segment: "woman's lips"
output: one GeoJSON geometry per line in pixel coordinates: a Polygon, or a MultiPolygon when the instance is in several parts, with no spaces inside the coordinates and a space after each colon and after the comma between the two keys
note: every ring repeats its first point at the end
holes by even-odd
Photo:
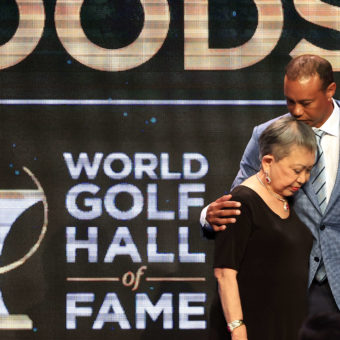
{"type": "Polygon", "coordinates": [[[290,189],[294,192],[296,192],[301,188],[299,187],[293,187],[290,189]]]}

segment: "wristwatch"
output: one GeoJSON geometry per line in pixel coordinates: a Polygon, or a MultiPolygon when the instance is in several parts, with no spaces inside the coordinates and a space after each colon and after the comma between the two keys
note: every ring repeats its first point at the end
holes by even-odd
{"type": "Polygon", "coordinates": [[[229,323],[227,323],[227,327],[229,331],[230,332],[231,332],[235,329],[243,325],[244,325],[244,324],[243,320],[235,320],[229,323]]]}

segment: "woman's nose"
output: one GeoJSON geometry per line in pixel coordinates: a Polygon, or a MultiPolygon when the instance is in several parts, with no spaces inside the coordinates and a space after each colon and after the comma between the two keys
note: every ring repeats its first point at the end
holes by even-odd
{"type": "Polygon", "coordinates": [[[309,179],[310,175],[305,173],[306,172],[301,172],[299,175],[298,180],[297,178],[298,183],[302,184],[306,183],[309,179]]]}

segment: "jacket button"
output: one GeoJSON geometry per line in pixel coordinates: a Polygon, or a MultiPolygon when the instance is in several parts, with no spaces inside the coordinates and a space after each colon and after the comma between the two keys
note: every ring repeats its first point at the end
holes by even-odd
{"type": "Polygon", "coordinates": [[[321,225],[320,228],[320,230],[324,230],[325,229],[325,225],[321,225]]]}
{"type": "Polygon", "coordinates": [[[318,262],[320,261],[319,257],[314,257],[314,259],[317,263],[318,262]]]}

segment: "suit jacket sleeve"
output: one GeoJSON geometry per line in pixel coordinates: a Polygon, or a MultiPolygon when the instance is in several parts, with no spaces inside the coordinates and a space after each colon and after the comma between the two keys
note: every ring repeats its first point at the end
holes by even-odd
{"type": "Polygon", "coordinates": [[[242,182],[256,173],[260,170],[260,166],[261,164],[259,154],[259,142],[258,142],[260,134],[259,127],[255,127],[251,138],[245,150],[240,163],[240,169],[233,183],[232,184],[231,189],[241,184],[242,182]]]}
{"type": "MultiPolygon", "coordinates": [[[[259,151],[259,145],[258,140],[261,133],[263,129],[255,127],[251,138],[245,150],[240,163],[240,169],[232,185],[232,189],[242,183],[246,179],[258,172],[260,168],[259,151]]],[[[215,233],[210,225],[205,221],[207,206],[201,211],[201,217],[200,222],[202,227],[203,237],[210,239],[215,239],[215,233]]]]}

